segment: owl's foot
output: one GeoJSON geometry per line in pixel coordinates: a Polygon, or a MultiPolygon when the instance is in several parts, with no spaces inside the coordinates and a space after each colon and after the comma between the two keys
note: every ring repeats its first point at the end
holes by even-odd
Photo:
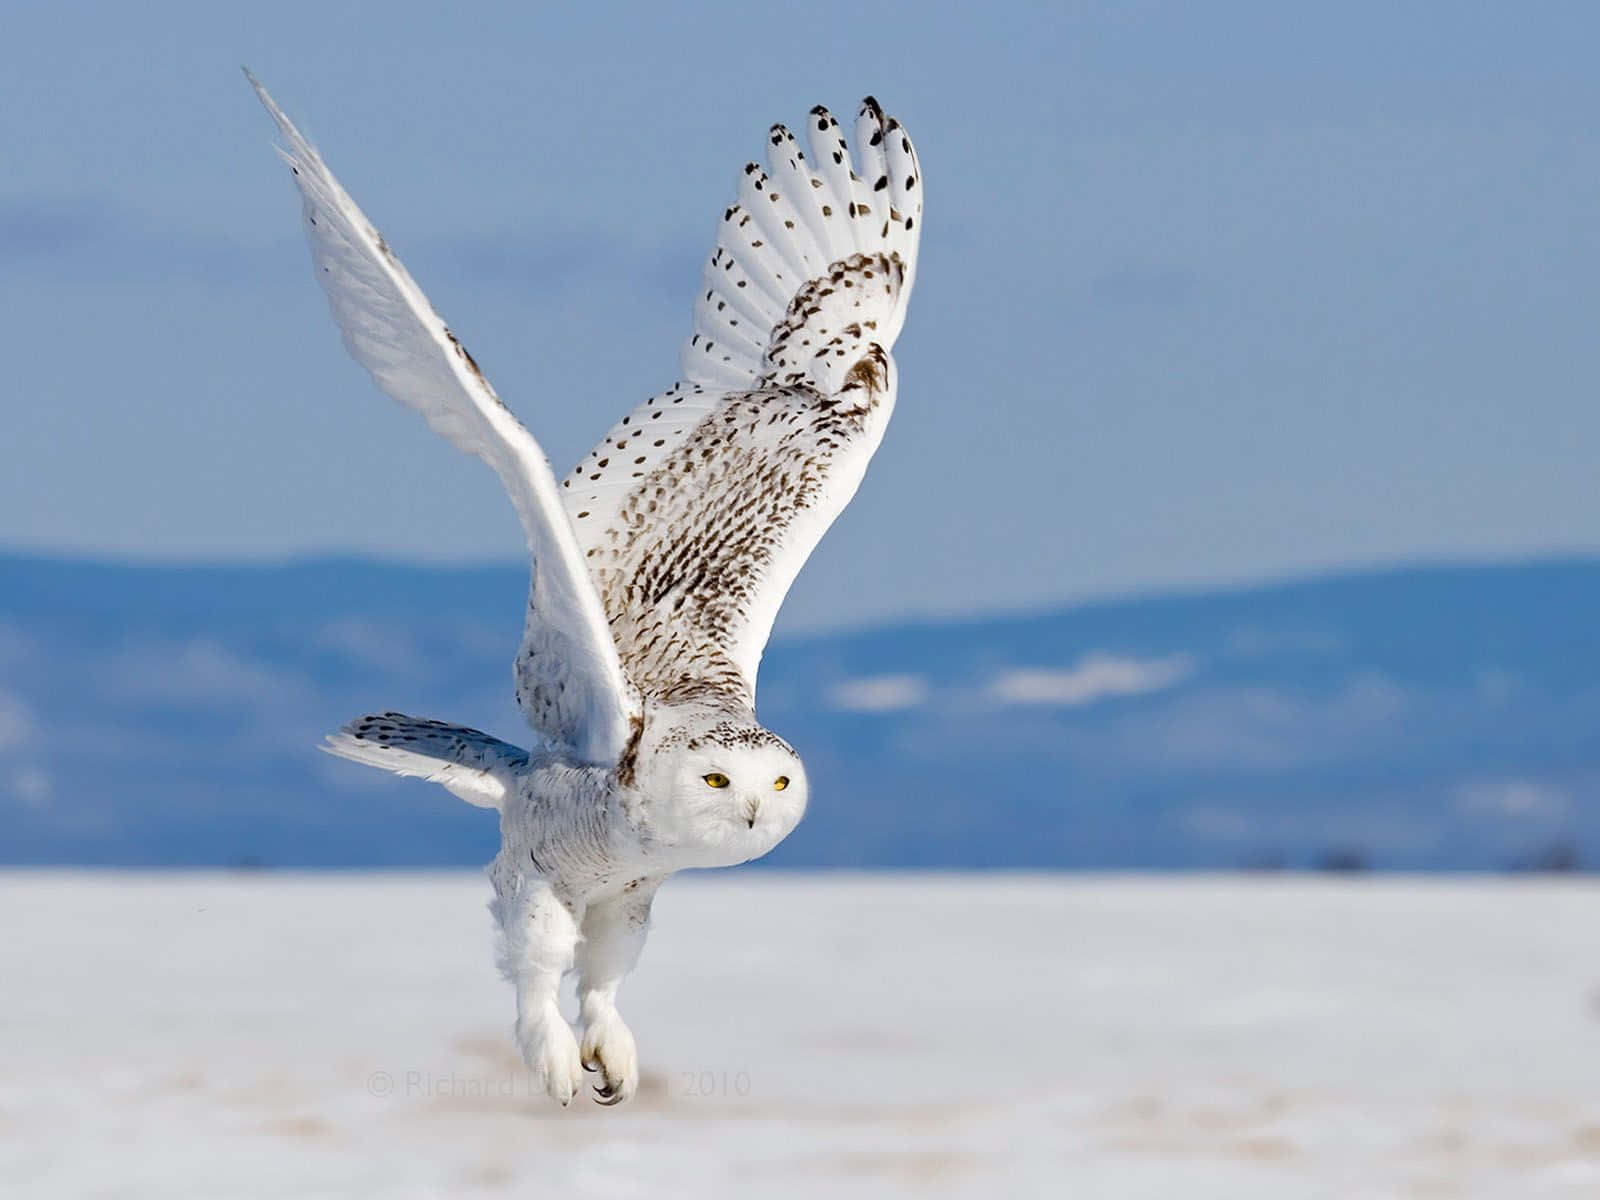
{"type": "Polygon", "coordinates": [[[553,1004],[547,1009],[531,1019],[518,1019],[516,1035],[525,1063],[537,1078],[539,1086],[552,1098],[564,1106],[568,1105],[582,1087],[582,1066],[576,1037],[553,1004]]]}
{"type": "Polygon", "coordinates": [[[633,1036],[615,1008],[611,1008],[586,1023],[582,1044],[581,1059],[584,1069],[600,1073],[601,1081],[595,1088],[595,1101],[603,1106],[613,1106],[635,1096],[639,1081],[637,1050],[633,1036]]]}

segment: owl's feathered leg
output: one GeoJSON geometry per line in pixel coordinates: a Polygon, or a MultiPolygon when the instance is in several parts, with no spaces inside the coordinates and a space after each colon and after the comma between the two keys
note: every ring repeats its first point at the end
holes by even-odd
{"type": "Polygon", "coordinates": [[[503,969],[515,989],[518,1015],[514,1031],[525,1061],[547,1093],[565,1107],[582,1087],[582,1068],[577,1040],[558,1008],[558,990],[562,977],[572,967],[583,913],[543,879],[526,875],[511,893],[500,895],[493,906],[505,936],[503,969]]]}
{"type": "Polygon", "coordinates": [[[636,881],[617,896],[589,903],[581,925],[583,940],[577,949],[578,991],[582,1029],[581,1060],[585,1069],[601,1073],[601,1083],[596,1086],[596,1102],[608,1106],[626,1101],[636,1093],[639,1081],[638,1060],[634,1038],[618,1011],[615,1000],[622,981],[636,963],[647,936],[652,899],[662,879],[648,878],[636,881]]]}

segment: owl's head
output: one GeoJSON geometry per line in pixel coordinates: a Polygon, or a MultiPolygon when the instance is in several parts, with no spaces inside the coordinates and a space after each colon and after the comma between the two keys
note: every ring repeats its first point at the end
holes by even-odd
{"type": "Polygon", "coordinates": [[[701,866],[731,865],[765,855],[797,826],[807,807],[808,785],[801,759],[785,741],[758,724],[723,718],[678,726],[658,744],[640,784],[649,808],[652,831],[657,837],[675,842],[701,866]]]}

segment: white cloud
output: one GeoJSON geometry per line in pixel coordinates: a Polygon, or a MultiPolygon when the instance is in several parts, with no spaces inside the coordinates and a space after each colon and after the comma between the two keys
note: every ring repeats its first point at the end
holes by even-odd
{"type": "Polygon", "coordinates": [[[1143,659],[1095,654],[1084,657],[1076,666],[1067,669],[1023,668],[1004,673],[991,682],[987,690],[990,699],[1003,704],[1077,707],[1110,697],[1139,695],[1159,691],[1172,686],[1193,672],[1195,663],[1189,656],[1181,655],[1158,659],[1143,659]]]}
{"type": "Polygon", "coordinates": [[[834,708],[850,711],[876,713],[886,713],[914,707],[924,702],[928,694],[927,683],[918,676],[902,674],[858,678],[835,685],[828,694],[829,702],[834,708]]]}
{"type": "Polygon", "coordinates": [[[1458,806],[1463,812],[1484,814],[1513,819],[1539,819],[1565,816],[1570,810],[1570,798],[1564,789],[1535,780],[1516,779],[1474,781],[1461,786],[1456,793],[1458,806]]]}

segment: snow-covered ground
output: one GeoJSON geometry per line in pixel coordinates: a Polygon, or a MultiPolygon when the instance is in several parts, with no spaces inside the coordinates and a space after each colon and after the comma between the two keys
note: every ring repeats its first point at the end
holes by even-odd
{"type": "Polygon", "coordinates": [[[655,937],[623,997],[647,1069],[643,1094],[628,1108],[558,1110],[531,1094],[510,1042],[511,996],[492,966],[486,882],[476,875],[138,875],[0,873],[0,1191],[26,1197],[791,1196],[1044,1196],[1110,1200],[1600,1197],[1600,889],[1582,882],[1353,880],[720,875],[675,879],[658,900],[655,937]]]}

